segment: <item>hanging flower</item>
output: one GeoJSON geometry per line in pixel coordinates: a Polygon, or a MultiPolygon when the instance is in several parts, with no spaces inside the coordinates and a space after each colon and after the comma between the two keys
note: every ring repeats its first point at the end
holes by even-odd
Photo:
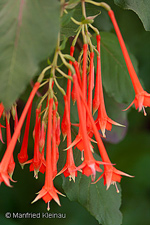
{"type": "MultiPolygon", "coordinates": [[[[66,163],[62,170],[56,175],[58,175],[62,173],[63,173],[65,177],[67,177],[69,176],[70,181],[72,178],[75,183],[75,178],[77,175],[76,167],[74,162],[73,153],[71,145],[71,132],[70,121],[69,104],[70,98],[71,97],[67,96],[66,105],[66,123],[68,123],[67,138],[67,154],[66,163]]],[[[68,90],[68,95],[70,92],[68,88],[68,90]]]]}
{"type": "MultiPolygon", "coordinates": [[[[104,164],[100,161],[96,161],[93,156],[90,148],[90,144],[88,136],[86,127],[85,118],[82,112],[83,110],[81,103],[80,96],[79,94],[80,90],[77,79],[76,75],[73,75],[73,79],[76,90],[77,101],[77,105],[79,118],[79,122],[81,130],[82,140],[83,140],[84,152],[84,162],[78,167],[77,168],[78,170],[82,169],[82,173],[86,175],[87,176],[91,175],[93,181],[95,180],[96,172],[96,171],[101,172],[102,172],[102,170],[99,166],[100,164],[104,164]]],[[[82,96],[85,103],[85,99],[83,94],[82,92],[82,96]]]]}
{"type": "Polygon", "coordinates": [[[50,208],[49,204],[52,199],[53,199],[58,203],[56,204],[60,205],[60,200],[59,202],[58,194],[59,194],[63,195],[58,191],[57,191],[53,184],[53,178],[52,165],[51,150],[51,146],[52,128],[52,114],[53,100],[54,99],[50,98],[49,103],[48,121],[48,123],[47,143],[46,160],[46,166],[45,183],[44,185],[37,196],[32,202],[33,203],[40,199],[41,198],[46,202],[44,203],[48,203],[48,209],[47,207],[48,211],[50,208]]]}
{"type": "MultiPolygon", "coordinates": [[[[91,52],[90,55],[90,67],[88,87],[88,99],[87,104],[92,115],[92,93],[94,86],[94,52],[91,52]]],[[[90,138],[94,135],[93,134],[91,124],[91,123],[88,116],[86,114],[86,123],[88,135],[90,138]]]]}
{"type": "Polygon", "coordinates": [[[27,149],[28,145],[29,130],[30,126],[31,111],[32,109],[32,102],[29,108],[29,112],[28,110],[26,125],[25,129],[24,136],[21,148],[20,153],[18,153],[18,160],[20,164],[22,167],[23,169],[24,164],[28,159],[27,149]]]}
{"type": "Polygon", "coordinates": [[[116,32],[124,57],[128,70],[132,83],[134,88],[135,94],[135,98],[132,103],[128,106],[126,110],[128,109],[134,104],[136,109],[138,109],[139,113],[142,109],[143,111],[145,116],[147,115],[144,107],[150,107],[150,94],[145,91],[144,90],[141,85],[141,84],[136,73],[132,63],[127,50],[125,44],[118,26],[117,22],[115,18],[114,13],[111,9],[108,13],[114,26],[116,32]]]}
{"type": "MultiPolygon", "coordinates": [[[[104,177],[104,184],[108,185],[107,186],[107,190],[109,188],[110,184],[115,184],[116,186],[116,182],[120,182],[121,180],[121,175],[127,176],[130,177],[134,177],[118,170],[112,165],[105,148],[102,141],[100,137],[100,135],[97,128],[95,124],[95,122],[93,118],[85,101],[81,91],[78,85],[77,84],[78,88],[78,93],[79,93],[83,103],[86,109],[86,111],[88,115],[92,125],[93,132],[95,136],[99,150],[104,166],[104,171],[103,173],[96,182],[103,177],[104,177]]],[[[117,186],[116,187],[117,189],[117,186]]],[[[117,190],[118,192],[118,189],[117,190]]]]}
{"type": "Polygon", "coordinates": [[[8,166],[14,150],[17,140],[21,130],[23,124],[27,113],[34,97],[39,87],[40,83],[38,82],[36,82],[25,106],[15,131],[7,148],[1,161],[0,166],[0,183],[4,181],[4,183],[8,186],[10,186],[10,182],[9,180],[13,181],[9,175],[8,174],[7,169],[8,171],[8,166]]]}
{"type": "Polygon", "coordinates": [[[40,116],[39,116],[41,111],[41,107],[36,109],[36,115],[35,130],[34,147],[34,154],[33,159],[29,160],[28,161],[24,163],[24,165],[26,164],[30,164],[30,171],[34,171],[34,176],[37,180],[38,176],[39,171],[43,173],[45,172],[45,161],[43,161],[43,158],[39,148],[40,146],[39,147],[40,135],[40,116]]]}
{"type": "MultiPolygon", "coordinates": [[[[6,130],[7,144],[7,148],[11,140],[11,136],[10,123],[9,119],[10,115],[8,114],[6,114],[6,130]]],[[[12,155],[9,162],[7,171],[10,177],[12,178],[13,173],[15,168],[15,164],[13,154],[12,155]]]]}
{"type": "Polygon", "coordinates": [[[103,91],[102,83],[101,70],[101,66],[100,45],[100,35],[98,35],[96,36],[97,40],[97,48],[99,55],[97,57],[97,77],[99,77],[98,81],[96,81],[96,83],[99,82],[99,92],[97,93],[95,93],[95,95],[97,94],[99,95],[99,99],[100,103],[98,109],[98,114],[97,118],[95,122],[98,129],[99,130],[101,130],[103,137],[106,137],[105,132],[105,130],[111,130],[112,128],[112,124],[118,126],[124,126],[114,121],[108,117],[106,112],[104,100],[103,91]]]}

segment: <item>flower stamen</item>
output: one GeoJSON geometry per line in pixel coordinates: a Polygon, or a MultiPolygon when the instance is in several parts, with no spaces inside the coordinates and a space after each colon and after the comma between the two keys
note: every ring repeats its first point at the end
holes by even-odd
{"type": "Polygon", "coordinates": [[[81,153],[81,161],[84,161],[84,150],[82,150],[81,153]]]}
{"type": "Polygon", "coordinates": [[[144,116],[147,116],[147,114],[145,110],[145,107],[143,105],[142,107],[144,114],[144,116]]]}
{"type": "Polygon", "coordinates": [[[48,201],[47,205],[47,209],[49,212],[50,208],[50,201],[48,201]]]}

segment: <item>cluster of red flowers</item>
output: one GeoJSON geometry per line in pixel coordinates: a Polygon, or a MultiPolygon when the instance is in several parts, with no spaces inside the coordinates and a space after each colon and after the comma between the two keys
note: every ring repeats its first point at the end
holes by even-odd
{"type": "MultiPolygon", "coordinates": [[[[103,94],[101,71],[101,58],[100,47],[101,39],[98,33],[96,37],[97,43],[97,50],[96,48],[97,58],[96,79],[94,83],[94,51],[89,50],[89,43],[85,42],[83,46],[83,52],[81,70],[77,61],[70,61],[69,63],[74,69],[74,75],[69,68],[68,77],[72,78],[73,82],[73,88],[71,85],[71,79],[67,79],[67,90],[64,96],[64,113],[60,127],[60,117],[58,111],[58,103],[54,95],[53,87],[54,83],[53,76],[49,80],[49,89],[47,93],[47,102],[43,118],[41,110],[42,102],[36,110],[36,119],[33,133],[34,141],[34,152],[33,159],[28,160],[28,155],[27,151],[28,145],[28,140],[30,125],[30,121],[33,98],[40,86],[41,79],[36,82],[26,104],[19,121],[17,116],[16,105],[14,108],[14,115],[15,127],[13,136],[11,137],[9,121],[9,114],[5,113],[6,122],[7,144],[7,148],[1,161],[0,166],[0,183],[4,182],[7,186],[11,186],[9,180],[13,181],[12,176],[15,166],[13,155],[13,152],[23,124],[26,117],[27,116],[24,136],[21,149],[18,155],[18,160],[22,167],[27,164],[30,164],[30,171],[34,171],[35,178],[38,178],[38,172],[45,173],[45,183],[41,190],[33,202],[34,202],[41,198],[48,204],[48,210],[49,208],[49,202],[53,199],[60,205],[58,194],[62,195],[54,186],[53,180],[58,175],[63,173],[65,177],[68,177],[74,181],[78,171],[87,176],[91,176],[92,182],[96,182],[103,177],[107,190],[111,184],[115,184],[118,193],[119,192],[116,183],[121,181],[122,175],[132,177],[129,175],[116,169],[109,159],[107,152],[102,141],[101,137],[106,137],[105,130],[111,131],[112,125],[123,126],[109,118],[106,112],[103,94]],[[71,96],[74,103],[76,102],[78,111],[79,123],[77,126],[79,127],[77,137],[72,142],[71,129],[70,106],[71,96]],[[67,153],[65,166],[58,173],[57,168],[57,164],[59,157],[59,152],[58,148],[60,143],[60,139],[61,131],[65,140],[67,137],[67,153]],[[73,154],[73,147],[76,148],[75,151],[81,150],[82,164],[77,167],[75,164],[73,154]],[[91,142],[95,142],[97,144],[102,161],[98,161],[94,158],[93,153],[94,151],[91,142]],[[98,111],[96,121],[91,115],[97,111],[98,111]],[[101,173],[97,181],[95,181],[96,175],[96,171],[101,173]],[[46,160],[44,155],[46,149],[46,160]],[[102,164],[104,169],[100,168],[102,164]],[[89,71],[88,73],[87,67],[89,67],[89,71]],[[91,139],[95,136],[95,140],[91,139]],[[94,99],[93,96],[93,89],[94,91],[94,99]]],[[[146,116],[145,108],[143,107],[150,106],[149,94],[145,91],[143,89],[139,81],[132,64],[127,51],[112,10],[110,9],[108,13],[113,23],[127,66],[135,92],[135,98],[129,107],[134,104],[136,109],[139,108],[139,111],[143,110],[146,116]]],[[[2,102],[0,105],[0,117],[2,116],[4,109],[2,102]]],[[[70,51],[70,56],[73,57],[74,53],[74,46],[71,46],[70,51]]],[[[3,143],[1,128],[5,126],[0,125],[0,139],[3,143]]]]}

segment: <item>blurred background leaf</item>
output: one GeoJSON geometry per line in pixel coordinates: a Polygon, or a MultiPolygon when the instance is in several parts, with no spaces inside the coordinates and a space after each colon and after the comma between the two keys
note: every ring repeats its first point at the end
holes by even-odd
{"type": "Polygon", "coordinates": [[[42,2],[39,0],[35,1],[25,0],[12,1],[6,0],[2,0],[0,4],[0,41],[1,39],[0,50],[1,53],[0,58],[0,101],[2,101],[7,110],[9,109],[13,103],[20,95],[25,89],[28,84],[31,80],[39,71],[39,64],[44,60],[51,54],[55,47],[59,30],[59,17],[60,11],[59,2],[54,0],[49,1],[43,0],[42,2]]]}
{"type": "Polygon", "coordinates": [[[150,13],[149,15],[150,2],[149,0],[145,0],[141,1],[137,0],[132,1],[130,0],[114,0],[115,4],[116,4],[124,9],[132,10],[138,15],[142,22],[144,26],[145,30],[150,31],[150,13]]]}

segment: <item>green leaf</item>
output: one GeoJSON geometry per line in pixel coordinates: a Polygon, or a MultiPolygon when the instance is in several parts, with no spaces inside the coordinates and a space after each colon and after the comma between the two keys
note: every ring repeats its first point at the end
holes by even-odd
{"type": "Polygon", "coordinates": [[[48,57],[54,50],[59,29],[59,10],[60,12],[59,2],[55,0],[48,1],[46,0],[41,1],[39,0],[34,1],[26,0],[17,0],[19,1],[11,0],[1,0],[0,7],[1,14],[0,25],[0,37],[1,41],[0,48],[1,55],[0,56],[0,101],[2,101],[8,110],[12,104],[20,95],[25,89],[30,80],[34,77],[36,73],[39,73],[39,66],[42,61],[47,59],[48,57]]]}
{"type": "Polygon", "coordinates": [[[137,0],[132,1],[130,0],[114,0],[115,4],[119,5],[120,6],[124,9],[128,9],[132,10],[138,15],[142,22],[144,26],[145,30],[150,31],[150,15],[149,10],[150,6],[150,2],[149,0],[145,0],[141,1],[137,0]]]}
{"type": "Polygon", "coordinates": [[[106,192],[106,188],[104,185],[102,180],[95,184],[91,184],[91,177],[86,177],[85,175],[79,174],[78,175],[75,182],[75,183],[65,178],[63,180],[63,188],[68,198],[72,201],[76,201],[80,203],[83,206],[97,219],[100,224],[105,225],[120,225],[122,221],[122,215],[120,211],[119,210],[121,203],[121,194],[116,193],[116,191],[115,187],[111,185],[111,187],[106,192]]]}
{"type": "Polygon", "coordinates": [[[126,108],[124,104],[117,103],[112,97],[108,97],[108,96],[104,91],[104,97],[107,114],[109,117],[110,118],[116,122],[117,122],[125,126],[126,127],[117,126],[113,125],[111,131],[107,131],[106,129],[106,138],[103,140],[115,144],[123,140],[127,132],[128,124],[127,116],[128,112],[129,111],[121,111],[126,108]]]}
{"type": "MultiPolygon", "coordinates": [[[[130,78],[128,72],[119,43],[117,38],[115,34],[105,32],[101,32],[101,53],[102,73],[103,85],[108,96],[112,97],[119,103],[125,103],[129,104],[134,98],[134,92],[130,78]]],[[[130,55],[135,69],[137,72],[137,62],[135,58],[131,53],[130,55]]]]}

